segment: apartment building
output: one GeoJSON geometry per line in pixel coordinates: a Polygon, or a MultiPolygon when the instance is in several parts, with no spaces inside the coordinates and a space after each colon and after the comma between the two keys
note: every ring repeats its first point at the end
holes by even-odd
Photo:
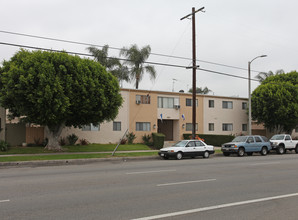
{"type": "MultiPolygon", "coordinates": [[[[136,136],[135,142],[142,142],[142,136],[154,132],[164,133],[166,141],[177,141],[183,138],[183,134],[192,134],[192,94],[188,93],[168,92],[143,90],[129,89],[121,89],[121,94],[124,100],[122,107],[119,109],[119,113],[115,120],[111,122],[106,122],[96,126],[91,124],[80,128],[65,128],[62,132],[62,138],[73,133],[79,136],[80,139],[85,139],[92,143],[116,143],[122,138],[126,131],[133,132],[136,136]]],[[[246,112],[247,106],[247,99],[235,97],[225,97],[205,95],[196,95],[196,134],[247,134],[248,125],[247,127],[248,119],[246,112]]]]}

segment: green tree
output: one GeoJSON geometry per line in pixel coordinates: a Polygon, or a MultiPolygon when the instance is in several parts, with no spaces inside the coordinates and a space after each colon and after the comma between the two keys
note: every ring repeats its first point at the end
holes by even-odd
{"type": "MultiPolygon", "coordinates": [[[[213,90],[208,89],[208,87],[203,88],[201,87],[197,87],[196,89],[196,93],[199,94],[207,94],[213,90]]],[[[188,92],[191,93],[193,92],[193,90],[191,87],[188,92]]]]}
{"type": "Polygon", "coordinates": [[[119,85],[115,77],[110,74],[97,62],[87,59],[83,59],[77,56],[72,56],[65,53],[36,51],[32,52],[24,50],[21,50],[8,61],[3,61],[3,66],[0,70],[0,105],[9,110],[12,118],[24,116],[24,121],[41,125],[49,132],[48,141],[46,148],[52,150],[62,150],[58,140],[62,130],[66,126],[80,127],[92,123],[96,125],[107,120],[112,120],[118,115],[118,110],[122,103],[122,98],[119,92],[119,85]]]}
{"type": "Polygon", "coordinates": [[[156,71],[154,67],[154,66],[149,65],[145,65],[146,60],[148,59],[151,52],[151,48],[149,45],[139,49],[137,45],[133,44],[130,48],[127,48],[123,47],[120,52],[120,56],[124,56],[128,59],[125,63],[129,64],[131,67],[130,74],[131,80],[135,80],[136,89],[138,89],[139,85],[139,83],[142,79],[145,72],[149,72],[151,79],[155,79],[156,77],[156,71]]]}
{"type": "Polygon", "coordinates": [[[116,76],[120,83],[123,81],[125,81],[129,82],[129,72],[128,67],[124,66],[117,58],[113,57],[109,57],[108,54],[109,46],[107,45],[105,45],[101,50],[95,47],[88,47],[87,50],[94,56],[95,60],[101,64],[103,66],[110,72],[115,76],[116,76]]]}
{"type": "Polygon", "coordinates": [[[275,74],[271,71],[267,72],[269,73],[265,72],[260,72],[255,78],[261,83],[267,78],[271,76],[277,75],[285,73],[284,70],[280,69],[281,70],[277,70],[275,73],[275,74]]]}
{"type": "Polygon", "coordinates": [[[252,94],[252,118],[256,120],[260,123],[264,123],[264,126],[270,130],[279,133],[284,132],[291,133],[298,123],[298,73],[295,71],[285,74],[280,74],[269,77],[264,80],[259,87],[256,88],[252,94]]]}

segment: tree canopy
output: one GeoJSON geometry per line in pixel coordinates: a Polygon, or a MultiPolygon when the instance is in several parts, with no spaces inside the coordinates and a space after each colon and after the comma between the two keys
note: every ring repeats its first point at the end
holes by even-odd
{"type": "Polygon", "coordinates": [[[123,47],[120,52],[120,55],[125,56],[128,60],[124,62],[131,66],[130,75],[131,80],[135,80],[136,89],[138,89],[139,85],[139,83],[142,79],[145,72],[149,72],[151,79],[155,79],[156,77],[156,71],[153,65],[145,65],[146,60],[149,58],[151,52],[151,48],[149,45],[144,47],[140,49],[138,47],[135,43],[134,45],[130,45],[132,46],[128,48],[123,47]]]}
{"type": "Polygon", "coordinates": [[[272,131],[279,132],[277,133],[284,132],[291,133],[293,129],[297,126],[298,122],[298,74],[295,70],[291,72],[286,74],[281,74],[275,75],[268,77],[262,82],[260,86],[256,88],[252,94],[252,117],[260,123],[264,123],[265,127],[272,131]]]}
{"type": "Polygon", "coordinates": [[[53,136],[49,138],[48,149],[60,149],[58,139],[62,129],[65,126],[73,126],[78,127],[92,123],[96,125],[106,120],[112,120],[118,115],[118,110],[122,103],[122,98],[119,92],[119,85],[116,78],[106,71],[105,68],[98,63],[88,59],[83,59],[77,56],[72,56],[65,53],[20,50],[8,61],[4,61],[0,71],[0,105],[9,110],[11,117],[17,117],[24,116],[25,121],[45,126],[53,136]]]}
{"type": "MultiPolygon", "coordinates": [[[[208,89],[208,87],[203,88],[201,87],[196,87],[196,94],[207,94],[213,90],[208,89]]],[[[191,93],[193,92],[193,90],[191,87],[188,92],[191,93]]]]}
{"type": "Polygon", "coordinates": [[[95,47],[88,47],[87,50],[94,56],[95,60],[105,67],[110,72],[116,77],[121,84],[122,81],[126,81],[129,82],[129,72],[128,67],[123,65],[117,58],[113,57],[109,57],[108,53],[109,49],[109,47],[110,46],[106,45],[101,49],[99,49],[95,47]]]}

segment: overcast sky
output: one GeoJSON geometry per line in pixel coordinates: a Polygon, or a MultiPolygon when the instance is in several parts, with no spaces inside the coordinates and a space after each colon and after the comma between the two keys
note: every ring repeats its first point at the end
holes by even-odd
{"type": "MultiPolygon", "coordinates": [[[[215,71],[244,77],[248,76],[248,61],[260,55],[265,54],[269,57],[256,59],[251,66],[251,70],[268,72],[282,69],[286,72],[298,69],[298,39],[297,12],[298,0],[252,0],[248,1],[232,0],[149,0],[57,0],[46,1],[34,0],[1,0],[0,30],[87,43],[98,45],[103,45],[107,44],[111,47],[120,48],[136,44],[140,47],[150,45],[153,53],[190,58],[192,57],[192,32],[191,20],[187,19],[181,21],[180,19],[191,12],[192,7],[198,8],[205,7],[205,13],[200,12],[196,14],[196,33],[198,65],[202,68],[215,71]],[[223,65],[209,64],[214,63],[223,65]],[[232,66],[237,68],[225,67],[232,66]]],[[[157,73],[157,79],[153,81],[146,77],[140,82],[139,89],[170,91],[188,90],[192,85],[192,70],[180,68],[161,66],[155,66],[157,73]]],[[[244,79],[239,79],[208,72],[197,70],[197,86],[210,88],[213,95],[248,97],[248,81],[244,79]]],[[[86,46],[32,38],[8,34],[0,32],[0,42],[18,44],[76,52],[87,53],[86,46]]],[[[173,58],[151,55],[148,61],[186,66],[191,65],[191,60],[173,58]]],[[[0,44],[0,61],[7,60],[20,48],[0,44]]],[[[118,57],[119,50],[110,50],[109,55],[118,57]]],[[[124,88],[134,88],[134,82],[130,84],[124,83],[124,88]]],[[[256,88],[260,83],[252,81],[252,89],[256,88]]],[[[253,71],[252,78],[258,73],[253,71]]]]}

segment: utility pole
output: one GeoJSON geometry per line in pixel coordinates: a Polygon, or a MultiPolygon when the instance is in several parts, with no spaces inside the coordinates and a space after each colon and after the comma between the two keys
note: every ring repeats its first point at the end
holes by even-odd
{"type": "Polygon", "coordinates": [[[180,19],[181,20],[182,20],[189,17],[190,16],[192,16],[192,29],[193,53],[193,63],[191,68],[193,69],[193,91],[192,96],[193,94],[192,105],[192,136],[193,140],[195,138],[196,128],[196,71],[197,67],[196,62],[196,38],[195,20],[195,14],[200,11],[203,11],[204,7],[201,8],[197,10],[196,11],[194,7],[192,9],[192,13],[187,15],[180,19]]]}
{"type": "Polygon", "coordinates": [[[172,92],[174,92],[174,85],[175,81],[176,81],[178,80],[173,78],[172,80],[173,80],[172,88],[172,92]]]}

